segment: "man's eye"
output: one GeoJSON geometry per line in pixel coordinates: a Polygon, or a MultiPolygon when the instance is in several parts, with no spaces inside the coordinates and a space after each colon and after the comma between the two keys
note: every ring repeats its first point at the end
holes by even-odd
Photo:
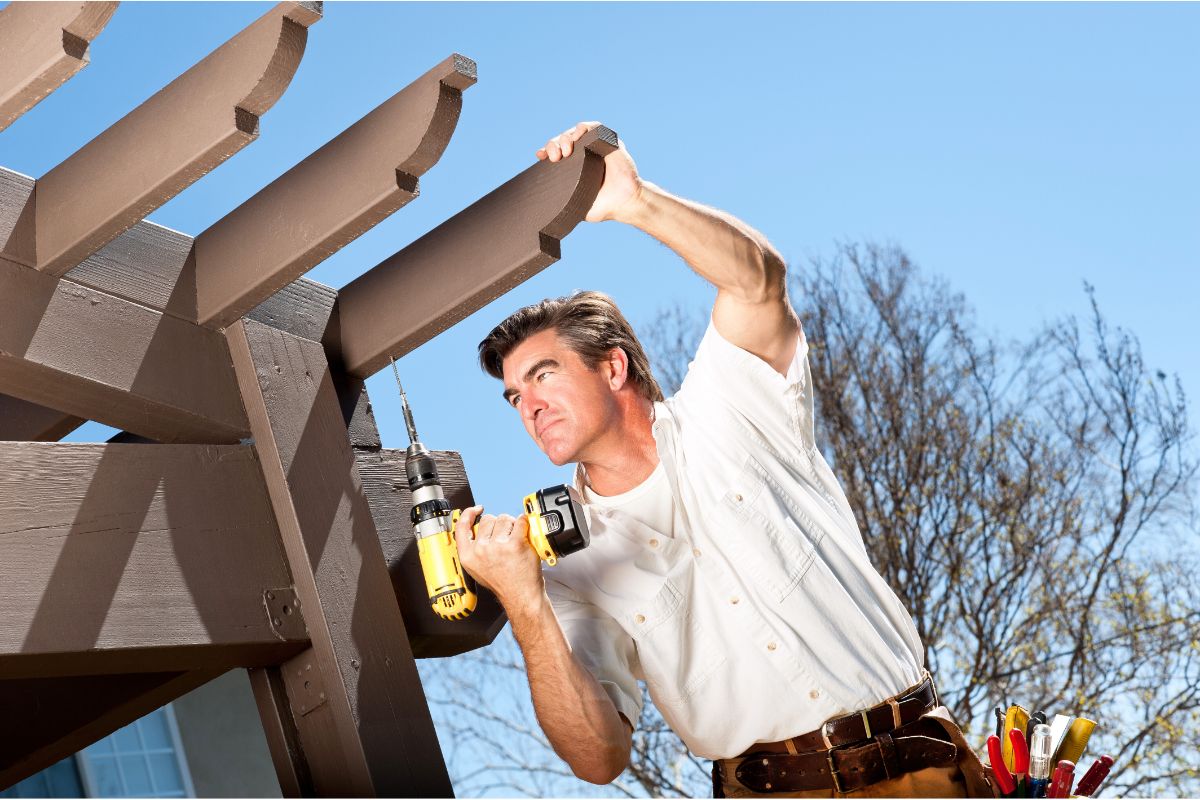
{"type": "Polygon", "coordinates": [[[539,383],[547,376],[551,374],[551,372],[547,370],[542,372],[538,374],[537,379],[539,383]]]}
{"type": "Polygon", "coordinates": [[[517,407],[520,401],[520,395],[515,395],[510,398],[510,405],[515,408],[517,407]]]}

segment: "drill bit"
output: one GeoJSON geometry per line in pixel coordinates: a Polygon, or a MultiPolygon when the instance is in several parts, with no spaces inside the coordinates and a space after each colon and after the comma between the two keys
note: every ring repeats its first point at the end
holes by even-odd
{"type": "Polygon", "coordinates": [[[402,410],[406,426],[410,444],[417,444],[419,440],[412,414],[406,395],[401,383],[395,360],[389,356],[389,358],[399,391],[402,403],[402,410]]]}

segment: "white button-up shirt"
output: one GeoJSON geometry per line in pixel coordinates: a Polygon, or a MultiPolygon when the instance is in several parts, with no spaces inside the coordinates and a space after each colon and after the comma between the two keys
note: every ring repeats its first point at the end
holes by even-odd
{"type": "Polygon", "coordinates": [[[803,332],[786,378],[755,356],[729,343],[710,324],[679,392],[655,407],[653,431],[674,508],[674,533],[651,529],[619,509],[585,504],[591,545],[544,572],[548,593],[571,649],[597,678],[621,713],[635,724],[642,708],[636,680],[644,680],[659,711],[693,753],[710,759],[734,757],[758,741],[777,741],[813,730],[830,717],[872,706],[922,680],[922,645],[910,615],[870,561],[846,497],[814,442],[811,383],[803,332]]]}

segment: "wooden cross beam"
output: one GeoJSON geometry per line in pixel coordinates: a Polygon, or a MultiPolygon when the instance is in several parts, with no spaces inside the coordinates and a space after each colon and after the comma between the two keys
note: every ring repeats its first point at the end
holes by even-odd
{"type": "Polygon", "coordinates": [[[188,323],[139,304],[36,271],[0,258],[0,388],[24,400],[56,408],[70,416],[93,419],[161,441],[235,443],[249,435],[226,345],[219,332],[188,323]]]}
{"type": "Polygon", "coordinates": [[[0,131],[47,96],[87,64],[89,44],[104,28],[117,6],[116,2],[34,2],[11,3],[0,11],[0,53],[5,54],[0,69],[0,131]]]}
{"type": "Polygon", "coordinates": [[[238,666],[275,663],[300,650],[307,641],[299,609],[275,613],[267,592],[287,596],[292,583],[254,449],[248,446],[18,443],[0,443],[0,609],[0,679],[199,669],[223,670],[238,666]]]}

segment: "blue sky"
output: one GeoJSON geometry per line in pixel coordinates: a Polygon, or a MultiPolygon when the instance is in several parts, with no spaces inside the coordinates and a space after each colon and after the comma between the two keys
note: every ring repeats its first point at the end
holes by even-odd
{"type": "MultiPolygon", "coordinates": [[[[980,324],[1002,338],[1028,336],[1044,319],[1087,311],[1082,281],[1092,282],[1109,320],[1139,334],[1149,366],[1179,373],[1191,398],[1200,397],[1200,365],[1190,324],[1200,291],[1200,64],[1195,54],[1200,4],[1036,4],[409,4],[332,2],[309,32],[307,51],[288,91],[263,119],[259,139],[149,218],[194,235],[453,51],[478,61],[479,82],[466,92],[457,131],[441,160],[421,181],[422,196],[312,271],[309,277],[339,287],[528,166],[542,141],[580,119],[600,119],[621,134],[645,177],[678,194],[726,209],[763,231],[799,269],[810,255],[830,254],[838,241],[871,239],[899,244],[928,272],[942,275],[976,307],[980,324]]],[[[514,510],[523,494],[567,476],[544,461],[475,361],[475,346],[494,324],[520,305],[583,287],[608,291],[636,324],[672,301],[707,309],[712,292],[668,251],[636,230],[607,223],[582,225],[563,242],[563,260],[399,362],[421,431],[429,447],[461,451],[477,498],[493,511],[514,510]]],[[[126,3],[96,40],[88,67],[0,135],[0,164],[36,178],[271,7],[267,4],[126,3]]],[[[368,382],[386,446],[407,445],[390,372],[368,382]]],[[[85,427],[75,438],[96,439],[104,432],[85,427]]]]}

